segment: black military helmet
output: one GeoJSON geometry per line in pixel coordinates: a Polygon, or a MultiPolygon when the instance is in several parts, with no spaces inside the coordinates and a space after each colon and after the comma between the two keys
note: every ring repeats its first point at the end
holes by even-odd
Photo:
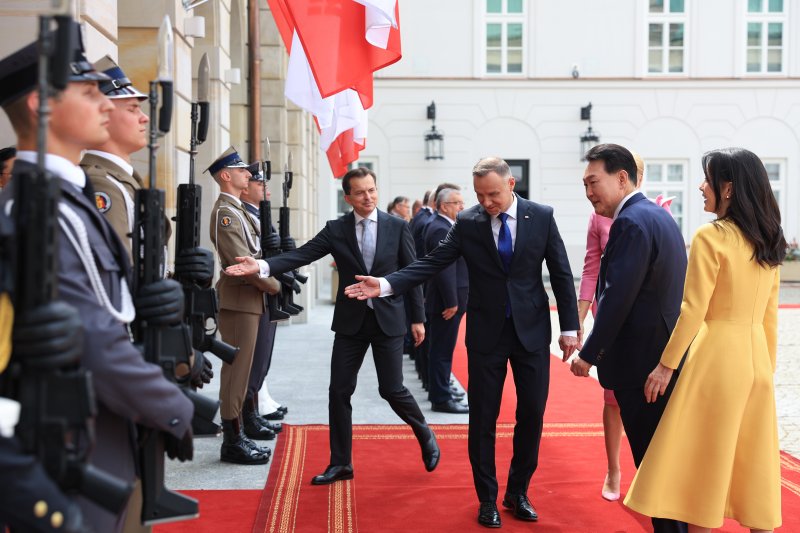
{"type": "MultiPolygon", "coordinates": [[[[0,106],[5,105],[32,91],[37,85],[39,55],[37,42],[33,42],[0,60],[0,106]]],[[[77,38],[73,44],[74,49],[69,67],[69,82],[94,81],[100,81],[109,80],[108,76],[96,71],[86,57],[80,30],[80,26],[77,22],[73,22],[77,38]]]]}

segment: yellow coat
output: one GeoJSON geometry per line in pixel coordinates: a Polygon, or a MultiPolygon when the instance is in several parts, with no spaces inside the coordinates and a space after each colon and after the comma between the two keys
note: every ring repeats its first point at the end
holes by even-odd
{"type": "Polygon", "coordinates": [[[746,527],[769,530],[781,526],[780,479],[780,461],[773,379],[776,361],[779,268],[763,268],[752,257],[753,249],[733,222],[703,225],[696,233],[691,248],[680,317],[660,361],[666,366],[676,368],[688,348],[688,354],[680,377],[625,500],[627,506],[645,515],[679,520],[709,528],[721,527],[724,517],[733,518],[746,527]]]}

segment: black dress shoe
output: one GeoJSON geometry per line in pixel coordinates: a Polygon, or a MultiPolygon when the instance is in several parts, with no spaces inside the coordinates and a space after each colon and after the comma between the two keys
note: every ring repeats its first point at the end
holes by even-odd
{"type": "Polygon", "coordinates": [[[425,467],[428,472],[432,472],[437,467],[440,457],[440,451],[434,432],[430,430],[431,435],[425,443],[421,445],[422,451],[422,456],[425,467]]]}
{"type": "Polygon", "coordinates": [[[354,477],[352,464],[346,465],[329,465],[323,473],[312,478],[311,484],[315,485],[324,485],[333,483],[339,480],[348,480],[354,477]]]}
{"type": "Polygon", "coordinates": [[[432,410],[436,412],[453,413],[460,414],[469,412],[469,407],[465,405],[456,402],[456,401],[452,399],[448,401],[443,403],[432,403],[432,410]]]}
{"type": "Polygon", "coordinates": [[[501,521],[497,506],[494,502],[481,502],[478,517],[478,523],[484,527],[495,528],[501,528],[501,521]]]}
{"type": "Polygon", "coordinates": [[[277,411],[278,411],[285,415],[288,413],[288,407],[284,405],[279,405],[278,409],[277,407],[277,411]]]}
{"type": "Polygon", "coordinates": [[[258,416],[253,412],[243,412],[242,414],[243,420],[243,425],[244,433],[248,438],[258,440],[273,440],[276,436],[276,432],[261,424],[258,416]]]}
{"type": "Polygon", "coordinates": [[[502,506],[514,510],[514,516],[522,520],[531,521],[538,521],[538,515],[527,496],[523,494],[517,495],[506,494],[503,499],[502,506]]]}
{"type": "Polygon", "coordinates": [[[450,394],[453,399],[457,401],[461,400],[465,397],[465,393],[461,391],[455,391],[451,390],[450,394]]]}
{"type": "Polygon", "coordinates": [[[223,437],[223,441],[220,451],[220,461],[248,465],[256,465],[265,464],[270,460],[271,450],[259,448],[242,435],[241,426],[238,419],[228,420],[222,419],[223,437]]]}
{"type": "Polygon", "coordinates": [[[278,420],[283,420],[284,418],[284,414],[280,410],[276,410],[271,413],[265,414],[261,414],[260,416],[265,419],[273,421],[278,420]]]}

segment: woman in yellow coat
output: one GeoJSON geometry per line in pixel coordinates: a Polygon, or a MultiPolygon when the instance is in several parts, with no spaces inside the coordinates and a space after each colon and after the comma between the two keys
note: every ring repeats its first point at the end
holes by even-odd
{"type": "Polygon", "coordinates": [[[645,395],[650,403],[662,394],[688,349],[683,370],[625,500],[625,505],[645,515],[687,521],[690,533],[721,527],[726,516],[755,531],[770,531],[781,524],[779,447],[773,381],[776,359],[779,268],[787,247],[780,225],[780,214],[763,165],[756,155],[744,149],[734,148],[709,152],[703,156],[705,179],[700,187],[706,211],[717,214],[717,220],[698,229],[692,242],[680,317],[658,365],[645,383],[645,395]]]}

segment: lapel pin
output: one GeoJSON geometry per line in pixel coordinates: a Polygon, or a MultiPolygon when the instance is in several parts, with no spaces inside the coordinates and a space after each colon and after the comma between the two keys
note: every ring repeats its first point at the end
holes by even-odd
{"type": "Polygon", "coordinates": [[[529,215],[524,215],[525,220],[526,219],[529,219],[530,218],[529,215]]]}

